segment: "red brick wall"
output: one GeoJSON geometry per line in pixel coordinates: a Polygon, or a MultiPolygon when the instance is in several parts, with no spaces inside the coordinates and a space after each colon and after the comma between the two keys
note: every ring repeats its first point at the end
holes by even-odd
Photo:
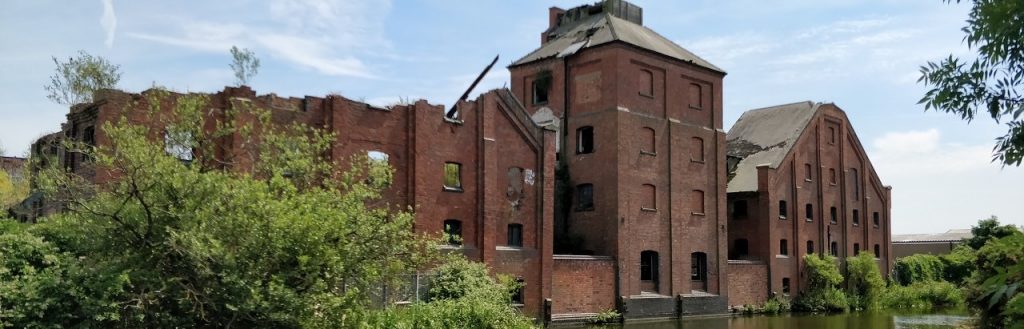
{"type": "Polygon", "coordinates": [[[615,261],[605,257],[567,256],[562,255],[554,257],[554,269],[552,273],[553,290],[552,314],[579,313],[595,313],[615,309],[615,284],[615,261]]]}
{"type": "Polygon", "coordinates": [[[728,265],[729,295],[728,304],[731,306],[754,305],[761,305],[768,299],[768,272],[767,265],[762,262],[736,261],[730,261],[728,265]]]}

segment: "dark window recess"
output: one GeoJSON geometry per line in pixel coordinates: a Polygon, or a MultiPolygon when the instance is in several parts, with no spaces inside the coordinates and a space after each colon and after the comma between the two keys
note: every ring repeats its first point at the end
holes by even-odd
{"type": "Polygon", "coordinates": [[[835,144],[836,140],[836,131],[835,127],[829,127],[830,141],[829,143],[831,144],[835,144]]]}
{"type": "Polygon", "coordinates": [[[785,238],[780,240],[779,249],[779,254],[782,255],[788,255],[788,242],[785,238]]]}
{"type": "Polygon", "coordinates": [[[779,218],[782,219],[786,219],[788,211],[787,208],[787,202],[784,200],[780,200],[778,203],[778,208],[779,218]]]}
{"type": "Polygon", "coordinates": [[[859,210],[855,209],[852,212],[852,224],[855,226],[859,226],[860,222],[859,210]]]}
{"type": "Polygon", "coordinates": [[[443,226],[444,224],[443,230],[447,243],[451,245],[462,245],[462,228],[461,221],[453,219],[449,219],[444,221],[443,226]]]}
{"type": "Polygon", "coordinates": [[[806,243],[806,254],[813,254],[814,252],[814,242],[809,240],[806,243]]]}
{"type": "Polygon", "coordinates": [[[879,244],[875,244],[874,247],[874,257],[876,258],[880,258],[880,246],[879,244]]]}
{"type": "Polygon", "coordinates": [[[830,247],[830,251],[831,255],[836,256],[838,256],[838,243],[834,241],[832,241],[830,247]]]}
{"type": "Polygon", "coordinates": [[[512,291],[511,298],[511,303],[518,305],[524,304],[524,300],[525,280],[519,277],[516,281],[516,285],[514,290],[512,291]]]}
{"type": "Polygon", "coordinates": [[[90,126],[85,128],[83,132],[82,141],[86,144],[91,146],[95,146],[95,128],[92,126],[90,126]]]}
{"type": "Polygon", "coordinates": [[[737,239],[734,243],[734,259],[741,259],[744,257],[749,255],[749,244],[747,239],[737,239]]]}
{"type": "Polygon", "coordinates": [[[702,281],[706,280],[707,276],[707,257],[705,253],[701,252],[695,252],[691,254],[691,280],[696,281],[702,281]]]}
{"type": "Polygon", "coordinates": [[[807,221],[812,221],[813,219],[813,205],[809,203],[805,205],[805,217],[807,221]]]}
{"type": "Polygon", "coordinates": [[[788,278],[783,278],[782,281],[782,289],[784,294],[789,294],[790,292],[790,279],[788,278]]]}
{"type": "Polygon", "coordinates": [[[523,239],[522,235],[523,231],[523,224],[508,224],[508,237],[507,245],[515,247],[523,247],[523,239]]]}
{"type": "Polygon", "coordinates": [[[860,184],[859,177],[857,169],[852,169],[850,170],[851,174],[851,182],[853,189],[853,193],[854,199],[859,200],[860,198],[860,184]]]}
{"type": "Polygon", "coordinates": [[[448,190],[462,190],[461,179],[461,164],[450,162],[446,162],[444,169],[444,188],[448,190]]]}
{"type": "Polygon", "coordinates": [[[748,214],[748,205],[746,200],[738,200],[733,203],[733,219],[743,219],[747,218],[748,214]]]}
{"type": "Polygon", "coordinates": [[[537,75],[532,83],[532,103],[536,105],[548,103],[549,99],[549,96],[552,78],[550,72],[545,71],[537,75]]]}
{"type": "Polygon", "coordinates": [[[640,272],[641,280],[648,281],[656,281],[658,274],[658,253],[654,251],[647,250],[641,252],[640,272]]]}
{"type": "Polygon", "coordinates": [[[877,228],[878,227],[880,227],[880,217],[879,212],[873,212],[873,226],[877,228]]]}
{"type": "Polygon", "coordinates": [[[592,184],[579,184],[576,189],[577,199],[577,203],[576,210],[594,210],[594,202],[593,197],[594,197],[592,184]]]}
{"type": "Polygon", "coordinates": [[[854,246],[854,256],[858,255],[860,252],[860,245],[857,243],[855,243],[854,246]]]}
{"type": "Polygon", "coordinates": [[[594,141],[594,128],[590,126],[586,126],[577,129],[577,154],[586,154],[593,153],[595,148],[594,141]]]}
{"type": "Polygon", "coordinates": [[[837,224],[837,208],[833,206],[833,207],[830,208],[830,223],[833,224],[837,224]]]}
{"type": "Polygon", "coordinates": [[[807,163],[809,164],[805,164],[805,180],[810,181],[813,179],[813,175],[812,168],[811,164],[807,163]]]}

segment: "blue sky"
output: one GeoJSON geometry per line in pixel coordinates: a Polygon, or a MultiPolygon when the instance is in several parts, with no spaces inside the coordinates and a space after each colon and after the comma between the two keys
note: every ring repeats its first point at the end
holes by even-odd
{"type": "MultiPolygon", "coordinates": [[[[259,73],[250,84],[260,93],[273,92],[283,96],[322,95],[335,92],[375,104],[388,104],[405,97],[449,105],[496,53],[504,66],[538,46],[549,6],[572,7],[587,1],[317,0],[124,1],[120,0],[9,0],[0,14],[0,143],[9,155],[22,155],[35,137],[58,130],[68,108],[47,101],[43,87],[55,69],[51,56],[65,58],[82,49],[122,65],[121,89],[138,92],[156,84],[177,90],[213,92],[233,83],[228,49],[233,45],[252,49],[263,62],[259,73]]],[[[724,106],[726,129],[744,110],[804,100],[834,102],[846,111],[884,183],[893,185],[893,233],[940,232],[954,228],[967,228],[979,219],[998,214],[1004,223],[1024,224],[1023,168],[1003,168],[989,161],[994,138],[1003,134],[1005,128],[984,119],[968,124],[951,115],[924,111],[917,103],[925,88],[916,82],[919,65],[950,55],[971,56],[961,41],[968,5],[947,5],[937,0],[652,1],[635,0],[645,10],[644,24],[727,71],[724,106]]],[[[476,91],[505,86],[509,72],[498,66],[476,91]]]]}

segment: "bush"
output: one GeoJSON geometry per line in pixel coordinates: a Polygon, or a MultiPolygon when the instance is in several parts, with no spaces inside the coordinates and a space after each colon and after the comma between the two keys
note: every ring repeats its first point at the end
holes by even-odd
{"type": "Polygon", "coordinates": [[[1011,324],[1017,324],[1024,323],[1024,292],[1021,286],[1024,282],[1024,235],[1014,234],[1003,238],[991,240],[978,250],[975,264],[977,268],[967,284],[967,291],[968,301],[971,307],[980,313],[979,319],[983,328],[998,328],[1007,327],[1011,324]]]}
{"type": "Polygon", "coordinates": [[[849,308],[846,295],[837,286],[844,280],[836,264],[837,258],[830,256],[820,256],[811,254],[804,256],[805,267],[808,279],[808,289],[793,302],[793,309],[798,311],[811,312],[846,312],[849,308]]]}
{"type": "Polygon", "coordinates": [[[892,285],[882,295],[881,303],[885,308],[894,309],[922,309],[927,310],[937,308],[946,308],[963,306],[965,302],[965,298],[963,292],[956,286],[948,282],[942,281],[928,281],[915,283],[909,286],[892,285]]]}
{"type": "Polygon", "coordinates": [[[601,312],[596,315],[594,319],[593,318],[590,323],[599,324],[618,322],[621,318],[621,314],[614,310],[607,310],[601,312]]]}
{"type": "Polygon", "coordinates": [[[850,307],[856,309],[877,309],[881,306],[880,302],[885,288],[885,283],[881,275],[877,264],[873,256],[868,253],[862,253],[855,257],[848,257],[847,262],[848,284],[850,297],[849,302],[850,307]]]}
{"type": "Polygon", "coordinates": [[[976,251],[968,246],[961,243],[953,249],[950,253],[940,257],[944,267],[943,272],[943,279],[957,285],[963,284],[970,276],[974,268],[974,261],[976,257],[976,251]]]}
{"type": "Polygon", "coordinates": [[[904,286],[917,282],[921,282],[942,280],[945,266],[941,259],[938,256],[926,254],[917,254],[898,259],[894,264],[894,275],[895,281],[904,286]]]}
{"type": "Polygon", "coordinates": [[[776,295],[766,301],[766,302],[759,312],[769,314],[779,314],[788,312],[792,309],[791,303],[788,298],[783,295],[776,295]]]}

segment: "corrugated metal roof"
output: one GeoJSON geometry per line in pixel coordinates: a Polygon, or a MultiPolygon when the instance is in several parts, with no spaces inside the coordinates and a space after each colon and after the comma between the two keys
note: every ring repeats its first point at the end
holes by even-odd
{"type": "Polygon", "coordinates": [[[892,242],[897,243],[902,242],[906,243],[923,242],[952,242],[959,241],[970,238],[973,236],[970,229],[953,229],[955,230],[950,230],[944,233],[932,234],[908,234],[892,235],[892,242]]]}
{"type": "Polygon", "coordinates": [[[561,28],[569,30],[563,33],[559,30],[555,30],[559,36],[513,63],[512,67],[540,60],[559,56],[564,53],[570,54],[582,49],[590,48],[617,41],[622,42],[716,71],[725,73],[724,71],[648,28],[606,13],[591,16],[575,24],[561,28]]]}
{"type": "Polygon", "coordinates": [[[757,191],[757,167],[765,164],[772,168],[777,168],[789,152],[812,118],[819,107],[821,103],[807,101],[752,110],[743,113],[739,119],[731,128],[727,134],[727,155],[741,158],[735,169],[733,177],[728,181],[727,193],[757,191]]]}

